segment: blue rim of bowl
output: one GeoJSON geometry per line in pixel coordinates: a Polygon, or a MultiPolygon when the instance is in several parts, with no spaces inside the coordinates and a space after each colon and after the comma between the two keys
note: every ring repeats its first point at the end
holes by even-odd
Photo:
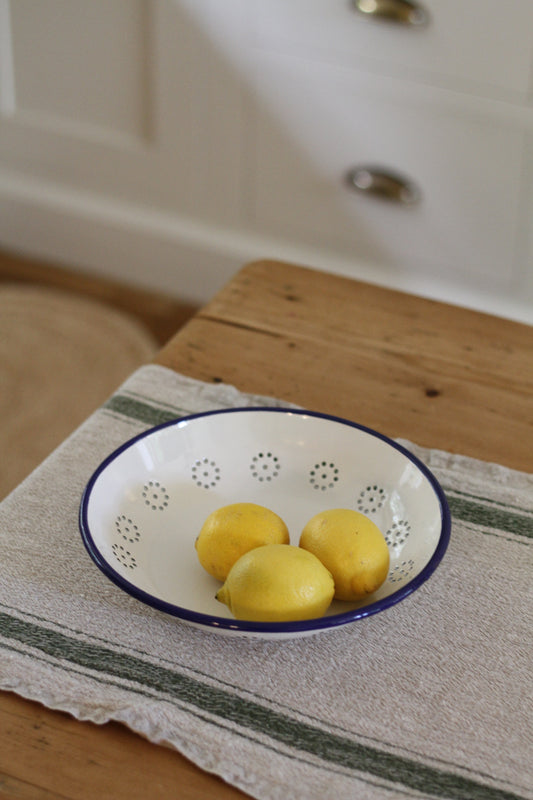
{"type": "Polygon", "coordinates": [[[257,406],[216,410],[179,417],[150,428],[127,441],[108,455],[91,476],[83,492],[79,510],[79,524],[82,540],[88,553],[98,568],[117,586],[138,600],[160,611],[213,632],[220,631],[256,635],[263,634],[269,636],[317,632],[336,628],[385,610],[406,598],[427,581],[442,560],[449,544],[451,528],[451,515],[446,497],[440,484],[429,468],[406,448],[383,434],[371,428],[337,416],[307,410],[257,406]],[[439,502],[441,517],[441,528],[438,543],[430,560],[416,576],[390,595],[367,605],[337,614],[302,621],[269,623],[248,621],[210,615],[172,604],[144,591],[125,579],[111,567],[94,542],[88,522],[88,510],[94,485],[108,465],[137,442],[161,430],[185,422],[218,415],[251,412],[279,413],[318,418],[357,429],[383,441],[401,453],[421,471],[429,482],[439,502]]]}

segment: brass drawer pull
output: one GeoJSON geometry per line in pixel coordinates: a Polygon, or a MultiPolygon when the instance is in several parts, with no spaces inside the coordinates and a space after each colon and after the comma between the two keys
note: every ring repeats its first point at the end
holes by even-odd
{"type": "Polygon", "coordinates": [[[395,202],[402,205],[415,205],[421,198],[421,192],[413,182],[397,173],[377,167],[364,166],[354,168],[347,173],[347,182],[351,188],[362,193],[382,199],[395,202]]]}
{"type": "Polygon", "coordinates": [[[409,26],[416,27],[420,27],[426,25],[429,20],[429,14],[423,6],[410,0],[352,0],[354,8],[364,15],[378,19],[382,19],[409,26]]]}

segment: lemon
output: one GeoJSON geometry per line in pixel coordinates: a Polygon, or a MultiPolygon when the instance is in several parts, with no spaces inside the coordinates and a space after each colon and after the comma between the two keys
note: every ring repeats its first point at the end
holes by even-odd
{"type": "Polygon", "coordinates": [[[389,551],[384,536],[374,522],[364,515],[351,509],[332,509],[321,512],[308,521],[301,534],[299,545],[319,558],[333,576],[335,583],[335,598],[344,601],[355,601],[365,597],[378,589],[386,579],[389,567],[389,551]]]}
{"type": "Polygon", "coordinates": [[[205,521],[195,542],[198,557],[201,564],[209,574],[221,581],[225,580],[231,568],[240,556],[252,549],[265,544],[278,543],[288,544],[289,534],[287,527],[281,518],[268,508],[252,503],[234,503],[220,508],[212,512],[205,521]]]}
{"type": "Polygon", "coordinates": [[[240,558],[231,569],[224,584],[215,597],[227,605],[234,616],[239,619],[254,621],[279,622],[311,619],[323,616],[333,599],[334,585],[332,576],[320,561],[312,554],[298,547],[286,544],[270,544],[251,550],[240,558]]]}

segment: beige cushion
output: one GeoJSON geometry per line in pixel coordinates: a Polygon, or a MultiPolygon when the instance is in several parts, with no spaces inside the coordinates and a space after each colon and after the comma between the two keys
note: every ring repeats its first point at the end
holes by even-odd
{"type": "Polygon", "coordinates": [[[135,369],[152,358],[157,349],[157,344],[147,329],[134,318],[107,305],[66,291],[18,283],[0,283],[0,479],[0,498],[4,497],[101,403],[135,369]]]}

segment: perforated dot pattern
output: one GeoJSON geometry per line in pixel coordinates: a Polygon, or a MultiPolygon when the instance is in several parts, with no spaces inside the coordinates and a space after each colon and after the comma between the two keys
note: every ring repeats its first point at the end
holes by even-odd
{"type": "Polygon", "coordinates": [[[387,544],[391,547],[399,546],[404,544],[409,536],[411,531],[411,526],[407,520],[398,520],[393,523],[386,533],[385,537],[387,544]]]}
{"type": "Polygon", "coordinates": [[[376,513],[385,503],[387,496],[385,491],[382,487],[375,485],[367,485],[360,493],[357,499],[357,507],[360,512],[366,514],[376,513]]]}
{"type": "Polygon", "coordinates": [[[407,579],[414,569],[415,563],[411,558],[400,562],[395,565],[390,572],[388,578],[390,582],[395,583],[402,582],[407,579]]]}
{"type": "Polygon", "coordinates": [[[213,489],[221,479],[221,472],[216,462],[205,457],[201,459],[196,460],[192,467],[192,477],[197,486],[206,489],[213,489]]]}
{"type": "Polygon", "coordinates": [[[112,551],[116,559],[125,567],[129,569],[135,569],[137,566],[137,562],[135,556],[127,548],[120,544],[112,544],[112,551]]]}
{"type": "Polygon", "coordinates": [[[315,490],[324,491],[333,489],[339,480],[339,470],[333,462],[329,462],[324,460],[324,461],[316,463],[309,473],[309,482],[315,490]]]}
{"type": "Polygon", "coordinates": [[[163,511],[168,507],[169,499],[170,499],[166,489],[157,481],[150,480],[143,488],[142,495],[146,506],[150,507],[154,511],[163,511]]]}
{"type": "Polygon", "coordinates": [[[255,454],[250,465],[252,477],[261,482],[270,482],[280,475],[281,465],[277,456],[270,452],[262,452],[255,454]]]}
{"type": "Polygon", "coordinates": [[[123,514],[118,516],[115,521],[115,526],[117,534],[125,541],[130,543],[134,543],[139,541],[141,537],[140,531],[137,525],[133,521],[132,519],[123,514]]]}

